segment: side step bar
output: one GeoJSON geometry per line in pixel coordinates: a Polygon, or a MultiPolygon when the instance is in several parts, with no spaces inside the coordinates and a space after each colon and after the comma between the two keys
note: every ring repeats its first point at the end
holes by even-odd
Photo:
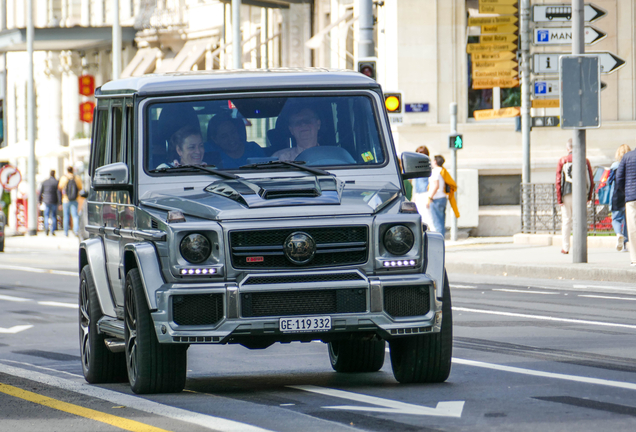
{"type": "Polygon", "coordinates": [[[103,317],[97,322],[97,327],[99,332],[114,337],[123,341],[125,339],[124,330],[124,322],[115,318],[109,317],[103,317]]]}

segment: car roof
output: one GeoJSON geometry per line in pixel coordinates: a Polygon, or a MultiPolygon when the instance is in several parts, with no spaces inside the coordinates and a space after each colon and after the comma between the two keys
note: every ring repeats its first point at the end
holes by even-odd
{"type": "Polygon", "coordinates": [[[95,97],[102,97],[133,93],[142,96],[215,92],[226,92],[252,90],[256,89],[260,90],[319,89],[379,89],[378,82],[360,73],[350,70],[335,70],[319,68],[289,68],[287,69],[231,70],[219,70],[175,73],[152,74],[128,78],[107,82],[95,91],[95,97]]]}

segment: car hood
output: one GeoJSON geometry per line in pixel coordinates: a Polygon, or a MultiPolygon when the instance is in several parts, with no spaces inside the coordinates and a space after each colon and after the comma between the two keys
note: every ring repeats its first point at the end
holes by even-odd
{"type": "Polygon", "coordinates": [[[166,211],[179,209],[186,215],[214,220],[255,219],[265,218],[348,215],[369,215],[379,212],[400,195],[402,189],[390,182],[366,182],[359,184],[354,181],[343,181],[332,176],[307,176],[302,177],[267,178],[261,179],[226,179],[213,182],[201,191],[195,191],[185,194],[183,188],[151,193],[140,200],[142,205],[166,211]]]}

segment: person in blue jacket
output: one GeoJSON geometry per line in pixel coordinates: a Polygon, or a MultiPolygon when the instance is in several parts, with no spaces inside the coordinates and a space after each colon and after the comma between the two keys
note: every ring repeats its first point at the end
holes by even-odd
{"type": "MultiPolygon", "coordinates": [[[[621,192],[624,192],[625,200],[625,217],[627,225],[627,229],[629,238],[636,239],[636,151],[632,150],[624,155],[616,171],[616,189],[621,192]]],[[[631,266],[636,268],[636,248],[630,245],[629,252],[630,252],[631,266]]]]}

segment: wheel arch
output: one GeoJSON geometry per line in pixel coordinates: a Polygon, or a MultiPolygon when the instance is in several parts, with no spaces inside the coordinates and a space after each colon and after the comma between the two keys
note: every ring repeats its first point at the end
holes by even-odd
{"type": "Polygon", "coordinates": [[[436,289],[436,297],[442,300],[444,287],[445,263],[445,248],[444,237],[439,233],[426,231],[424,234],[426,238],[425,244],[427,248],[426,253],[426,258],[427,266],[425,270],[428,275],[435,281],[436,289]]]}
{"type": "Polygon", "coordinates": [[[105,316],[116,317],[116,312],[109,285],[105,262],[105,257],[103,241],[100,237],[94,237],[84,241],[80,244],[79,255],[79,275],[86,265],[91,273],[96,290],[98,299],[102,312],[105,316]]]}
{"type": "Polygon", "coordinates": [[[149,309],[153,311],[157,309],[157,302],[156,293],[165,282],[163,278],[157,252],[153,244],[148,242],[143,243],[135,243],[127,244],[124,249],[123,263],[125,276],[132,269],[138,269],[140,274],[149,309]]]}

